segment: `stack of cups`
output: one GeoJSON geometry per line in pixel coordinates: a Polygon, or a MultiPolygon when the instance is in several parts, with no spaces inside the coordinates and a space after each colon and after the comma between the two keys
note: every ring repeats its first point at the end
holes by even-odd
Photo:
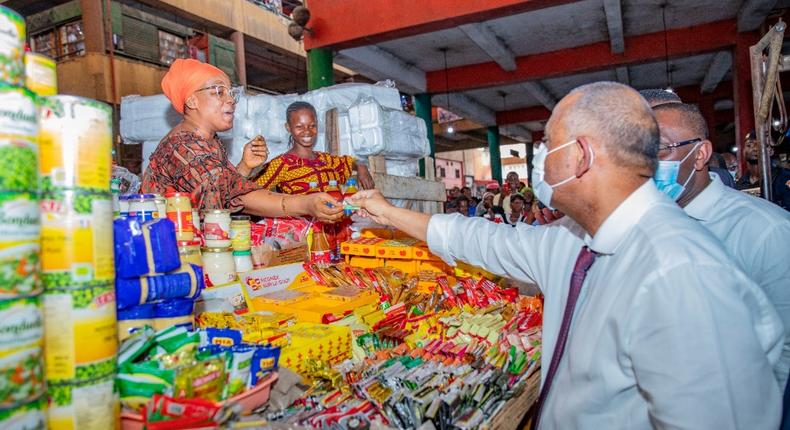
{"type": "Polygon", "coordinates": [[[38,154],[38,136],[37,109],[35,95],[24,87],[24,53],[25,29],[24,18],[9,9],[0,5],[0,429],[41,428],[45,426],[44,338],[43,313],[41,302],[41,284],[39,274],[39,217],[37,164],[38,154]]]}
{"type": "Polygon", "coordinates": [[[52,96],[41,99],[39,136],[41,187],[41,266],[44,291],[46,375],[48,390],[48,417],[50,429],[114,429],[118,421],[119,405],[114,389],[118,343],[114,281],[113,230],[113,208],[110,190],[112,137],[112,114],[109,106],[93,100],[69,96],[52,96]]]}

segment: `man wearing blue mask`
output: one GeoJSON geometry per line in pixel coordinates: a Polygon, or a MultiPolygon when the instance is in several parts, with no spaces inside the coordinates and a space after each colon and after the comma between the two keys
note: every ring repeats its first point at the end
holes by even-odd
{"type": "Polygon", "coordinates": [[[658,191],[652,180],[659,143],[658,127],[648,103],[634,90],[619,83],[603,82],[578,87],[558,103],[546,127],[545,147],[536,152],[532,179],[536,195],[545,204],[564,212],[567,216],[544,227],[511,226],[453,215],[428,215],[394,207],[375,190],[358,192],[352,200],[374,221],[395,227],[416,238],[427,240],[430,249],[450,264],[460,260],[515,279],[539,284],[544,296],[542,388],[533,424],[541,429],[642,429],[661,428],[694,429],[777,429],[781,413],[781,397],[772,367],[780,355],[784,332],[782,323],[762,290],[734,264],[717,239],[658,191]]]}
{"type": "Polygon", "coordinates": [[[784,323],[786,338],[781,359],[775,370],[781,388],[785,387],[790,369],[790,291],[790,213],[770,202],[730,188],[725,186],[717,175],[709,173],[707,164],[712,152],[712,144],[708,139],[706,122],[696,106],[682,103],[673,103],[654,107],[654,112],[660,129],[659,166],[655,176],[660,188],[678,203],[693,218],[697,220],[722,242],[729,253],[749,277],[761,287],[774,305],[784,323]]]}

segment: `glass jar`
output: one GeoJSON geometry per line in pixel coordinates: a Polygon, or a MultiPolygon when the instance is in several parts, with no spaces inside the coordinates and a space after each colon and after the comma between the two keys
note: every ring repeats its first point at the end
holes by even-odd
{"type": "Polygon", "coordinates": [[[233,257],[235,264],[237,273],[241,273],[248,272],[253,270],[253,263],[250,250],[243,251],[233,251],[233,257]]]}
{"type": "Polygon", "coordinates": [[[167,217],[166,210],[166,200],[163,196],[156,194],[154,195],[154,199],[157,209],[158,213],[158,217],[163,219],[167,217]]]}
{"type": "Polygon", "coordinates": [[[231,215],[230,236],[232,243],[233,251],[248,251],[251,247],[251,226],[250,217],[246,215],[231,215]]]}
{"type": "Polygon", "coordinates": [[[201,230],[200,218],[198,210],[193,205],[192,214],[193,230],[196,234],[200,232],[201,230]]]}
{"type": "Polygon", "coordinates": [[[203,223],[203,230],[205,243],[206,247],[213,248],[222,248],[231,246],[230,233],[230,224],[231,222],[229,210],[213,209],[205,211],[203,223]]]}
{"type": "Polygon", "coordinates": [[[179,241],[178,244],[179,255],[180,255],[182,264],[194,264],[202,267],[203,263],[201,253],[201,245],[199,240],[193,240],[191,241],[179,241]]]}
{"type": "Polygon", "coordinates": [[[215,286],[233,282],[236,278],[236,268],[232,252],[230,247],[207,247],[202,249],[202,258],[204,275],[207,287],[215,286]]]}
{"type": "Polygon", "coordinates": [[[129,206],[128,217],[135,217],[139,219],[141,223],[159,218],[159,212],[155,200],[155,195],[151,194],[138,194],[129,196],[129,206]]]}
{"type": "Polygon", "coordinates": [[[190,195],[185,193],[168,193],[166,203],[166,212],[167,218],[171,220],[175,225],[176,235],[178,241],[192,241],[194,238],[194,229],[192,217],[192,209],[190,195]]]}

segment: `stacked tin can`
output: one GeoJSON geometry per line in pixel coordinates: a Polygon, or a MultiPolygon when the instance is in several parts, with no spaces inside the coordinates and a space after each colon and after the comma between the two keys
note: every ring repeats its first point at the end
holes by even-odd
{"type": "Polygon", "coordinates": [[[111,179],[112,113],[108,105],[93,100],[69,96],[53,96],[41,98],[39,141],[40,150],[41,214],[41,271],[44,289],[46,361],[46,378],[48,389],[48,420],[50,429],[113,429],[118,421],[119,406],[114,390],[117,349],[117,327],[114,282],[113,231],[113,207],[110,186],[111,179]]]}
{"type": "Polygon", "coordinates": [[[38,129],[36,100],[34,94],[24,87],[24,52],[25,30],[24,18],[9,9],[0,5],[0,429],[41,428],[45,425],[44,338],[44,322],[39,271],[39,236],[38,173],[36,169],[38,156],[38,129]]]}

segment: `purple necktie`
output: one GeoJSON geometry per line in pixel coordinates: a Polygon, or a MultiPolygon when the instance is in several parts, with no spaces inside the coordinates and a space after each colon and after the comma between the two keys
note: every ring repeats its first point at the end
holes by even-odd
{"type": "Polygon", "coordinates": [[[577,258],[571,278],[570,287],[566,304],[563,318],[550,366],[547,373],[545,382],[541,391],[537,405],[532,427],[533,430],[538,428],[542,408],[551,388],[553,380],[564,352],[575,307],[585,278],[589,269],[595,260],[596,254],[585,245],[581,250],[577,258]]]}

